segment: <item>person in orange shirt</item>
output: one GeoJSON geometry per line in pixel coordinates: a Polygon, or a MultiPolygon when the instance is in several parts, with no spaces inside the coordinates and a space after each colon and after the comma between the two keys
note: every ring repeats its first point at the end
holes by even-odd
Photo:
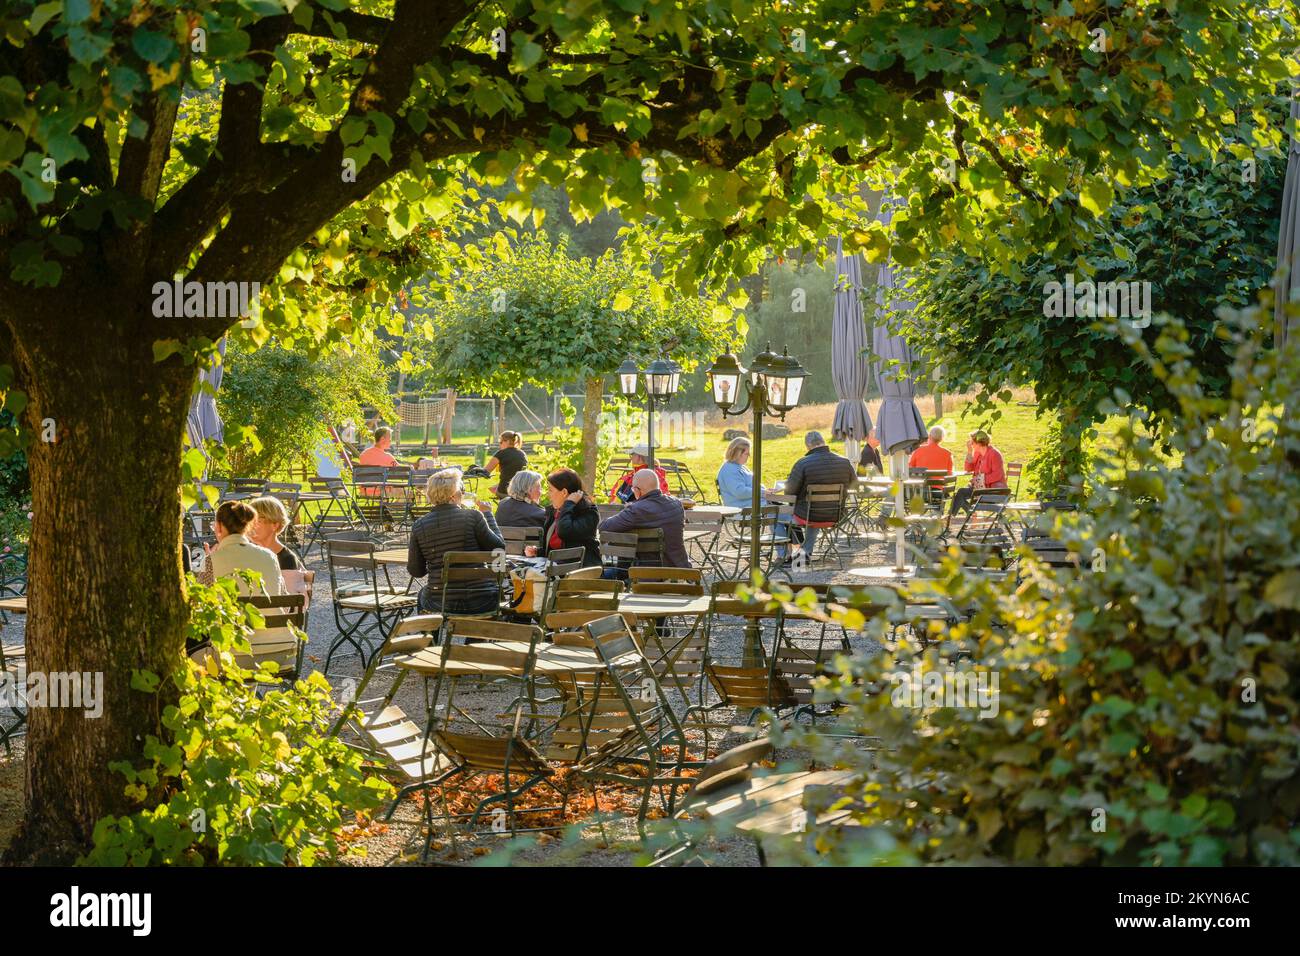
{"type": "Polygon", "coordinates": [[[388,450],[391,443],[391,429],[386,426],[381,426],[374,431],[374,444],[363,451],[357,460],[357,464],[371,466],[392,466],[397,464],[397,460],[388,450]]]}
{"type": "Polygon", "coordinates": [[[909,459],[909,467],[920,468],[931,470],[942,470],[949,475],[953,473],[953,457],[950,451],[942,447],[942,442],[946,436],[944,429],[936,425],[929,430],[929,440],[924,444],[916,448],[909,459]]]}

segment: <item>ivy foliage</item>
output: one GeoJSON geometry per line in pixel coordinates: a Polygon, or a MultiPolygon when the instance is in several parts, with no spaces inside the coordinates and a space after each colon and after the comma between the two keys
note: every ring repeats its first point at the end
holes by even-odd
{"type": "MultiPolygon", "coordinates": [[[[1235,313],[1218,334],[1230,356],[1226,393],[1214,395],[1196,366],[1192,334],[1179,322],[1162,323],[1152,344],[1126,334],[1130,346],[1176,401],[1160,423],[1183,458],[1177,467],[1156,451],[1137,415],[1120,429],[1115,454],[1101,456],[1092,491],[1078,517],[1059,519],[1055,531],[1083,560],[1082,572],[1060,575],[1022,554],[1025,572],[1019,584],[972,580],[950,560],[932,585],[942,601],[975,609],[971,620],[947,630],[932,623],[929,647],[891,640],[877,622],[887,653],[849,662],[827,689],[850,702],[846,719],[878,742],[867,765],[861,752],[841,754],[863,773],[843,796],[863,803],[858,819],[882,841],[925,862],[1013,861],[1032,864],[1191,865],[1296,865],[1300,860],[1300,651],[1295,640],[1300,618],[1300,426],[1286,408],[1300,389],[1300,357],[1267,350],[1266,312],[1235,313]],[[969,671],[997,679],[994,715],[944,699],[895,700],[913,666],[938,675],[969,671]]],[[[821,832],[813,842],[834,849],[843,833],[821,832]]],[[[1106,412],[1130,408],[1129,396],[1117,392],[1106,412]]]]}
{"type": "MultiPolygon", "coordinates": [[[[83,862],[95,866],[206,865],[307,866],[332,862],[361,849],[348,846],[343,826],[382,804],[393,788],[363,771],[361,754],[327,733],[334,706],[329,685],[318,671],[288,688],[259,695],[250,680],[258,675],[235,664],[234,651],[248,652],[248,630],[261,621],[256,609],[238,603],[233,580],[206,587],[189,578],[189,639],[209,638],[221,661],[204,668],[186,659],[175,673],[164,678],[143,670],[132,675],[135,692],[176,698],[164,708],[159,733],[146,737],[142,764],[116,763],[109,768],[124,777],[127,797],[149,807],[128,815],[100,819],[93,833],[93,848],[83,862]]],[[[268,662],[260,676],[267,683],[274,683],[274,665],[268,662]]]]}

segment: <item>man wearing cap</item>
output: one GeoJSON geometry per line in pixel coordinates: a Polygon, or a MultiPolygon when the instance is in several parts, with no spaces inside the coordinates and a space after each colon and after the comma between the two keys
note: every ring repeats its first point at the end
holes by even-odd
{"type": "Polygon", "coordinates": [[[663,560],[665,566],[684,568],[691,567],[684,541],[684,508],[678,500],[663,493],[650,470],[645,467],[635,473],[631,481],[634,500],[615,514],[603,520],[599,526],[599,531],[632,532],[641,529],[661,528],[663,532],[663,560]]]}
{"type": "MultiPolygon", "coordinates": [[[[629,450],[631,469],[625,473],[610,491],[610,502],[620,501],[626,504],[634,500],[635,496],[633,492],[632,480],[637,471],[650,467],[648,459],[650,452],[648,446],[644,444],[638,444],[629,450]]],[[[665,471],[661,468],[655,466],[654,471],[658,478],[660,491],[666,496],[670,493],[665,471]]]]}

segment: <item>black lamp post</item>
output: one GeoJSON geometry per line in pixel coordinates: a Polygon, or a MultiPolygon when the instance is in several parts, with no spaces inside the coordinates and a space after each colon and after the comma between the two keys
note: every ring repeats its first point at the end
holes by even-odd
{"type": "MultiPolygon", "coordinates": [[[[747,371],[730,351],[719,357],[707,372],[715,402],[726,418],[752,412],[752,467],[753,477],[750,531],[751,575],[758,573],[760,565],[762,449],[762,419],[765,413],[782,419],[798,404],[806,371],[784,348],[781,355],[772,354],[770,345],[756,357],[747,371]],[[742,391],[744,404],[735,408],[742,391]]],[[[746,627],[746,664],[757,664],[763,656],[758,620],[752,620],[746,627]]]]}
{"type": "Polygon", "coordinates": [[[677,391],[680,383],[681,367],[671,359],[659,358],[649,364],[642,372],[631,359],[624,362],[617,371],[620,393],[631,400],[637,393],[639,379],[643,378],[647,397],[648,437],[648,460],[650,467],[654,468],[654,450],[653,417],[656,404],[665,405],[677,391]]]}

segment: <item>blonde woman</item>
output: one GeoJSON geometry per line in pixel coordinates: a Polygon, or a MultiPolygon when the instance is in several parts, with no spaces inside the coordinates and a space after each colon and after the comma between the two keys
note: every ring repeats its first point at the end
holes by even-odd
{"type": "Polygon", "coordinates": [[[418,596],[418,605],[421,611],[472,614],[492,611],[499,605],[500,593],[490,582],[471,582],[466,586],[448,588],[448,606],[443,608],[441,580],[444,555],[449,552],[488,552],[506,547],[487,501],[479,500],[477,511],[462,507],[463,485],[461,471],[446,468],[431,476],[427,483],[427,497],[432,509],[415,522],[411,530],[407,569],[412,578],[429,577],[418,596]]]}
{"type": "Polygon", "coordinates": [[[717,474],[716,481],[724,506],[747,508],[752,506],[752,494],[755,478],[747,463],[751,455],[752,447],[750,439],[744,436],[733,439],[727,447],[724,462],[717,474]]]}
{"type": "Polygon", "coordinates": [[[272,552],[277,558],[281,570],[301,571],[304,566],[300,557],[280,540],[280,536],[289,524],[290,517],[284,505],[279,499],[272,496],[263,496],[248,502],[256,513],[256,517],[247,536],[256,544],[272,552]]]}

